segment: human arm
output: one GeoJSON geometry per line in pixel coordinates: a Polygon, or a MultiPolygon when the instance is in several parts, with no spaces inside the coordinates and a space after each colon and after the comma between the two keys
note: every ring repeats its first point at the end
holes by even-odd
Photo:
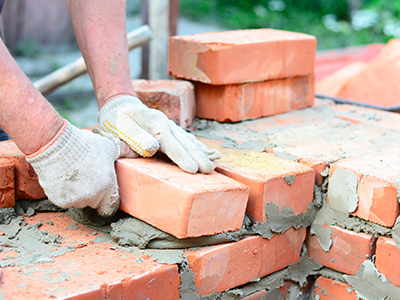
{"type": "Polygon", "coordinates": [[[141,103],[132,87],[129,66],[128,48],[126,39],[125,0],[108,1],[104,0],[68,0],[72,21],[80,48],[84,58],[92,81],[100,112],[99,121],[102,129],[116,135],[123,141],[122,148],[127,144],[139,154],[145,157],[151,156],[159,149],[166,154],[185,171],[192,173],[199,171],[205,173],[211,173],[214,168],[212,161],[220,157],[219,151],[208,148],[166,118],[165,114],[153,109],[149,109],[141,103]]]}
{"type": "Polygon", "coordinates": [[[57,113],[52,106],[36,89],[14,60],[0,38],[0,125],[8,134],[26,156],[38,175],[40,183],[44,189],[50,201],[61,207],[66,208],[71,206],[80,207],[90,206],[104,216],[112,215],[119,207],[118,191],[114,163],[119,155],[119,140],[103,137],[85,130],[80,130],[70,124],[57,113]]]}

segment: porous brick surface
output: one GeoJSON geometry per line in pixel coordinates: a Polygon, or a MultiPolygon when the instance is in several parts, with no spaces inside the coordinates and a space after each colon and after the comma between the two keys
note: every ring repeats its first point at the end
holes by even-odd
{"type": "Polygon", "coordinates": [[[138,95],[140,99],[147,107],[157,109],[165,113],[168,118],[177,122],[181,127],[186,128],[191,124],[195,115],[195,97],[193,84],[187,81],[179,80],[131,80],[135,91],[138,95]]]}
{"type": "MultiPolygon", "coordinates": [[[[76,222],[64,213],[40,213],[30,218],[24,218],[28,224],[35,224],[42,223],[38,230],[62,234],[62,241],[58,244],[48,244],[37,242],[40,247],[24,249],[18,253],[16,248],[6,246],[0,254],[3,263],[11,261],[10,265],[2,267],[0,290],[1,298],[10,299],[49,299],[54,298],[61,299],[162,299],[180,299],[179,291],[180,279],[177,265],[166,265],[157,263],[149,257],[142,258],[130,253],[116,250],[113,243],[101,241],[104,234],[98,232],[94,235],[93,230],[80,224],[76,229],[76,222]],[[41,253],[41,252],[58,253],[51,258],[44,258],[41,253]],[[15,259],[15,266],[11,263],[15,259]],[[31,258],[36,256],[36,260],[31,258]]],[[[30,238],[34,238],[33,234],[30,238]]]]}
{"type": "Polygon", "coordinates": [[[382,236],[378,238],[376,248],[376,258],[375,263],[376,267],[379,271],[379,272],[383,274],[389,282],[399,287],[400,287],[400,271],[398,267],[397,267],[400,261],[400,251],[397,247],[392,238],[384,237],[382,236]]]}
{"type": "Polygon", "coordinates": [[[173,76],[215,85],[222,85],[294,77],[313,74],[316,45],[316,38],[305,34],[269,29],[258,29],[254,30],[244,30],[204,33],[182,36],[171,37],[169,47],[169,73],[173,76]]]}
{"type": "Polygon", "coordinates": [[[273,237],[269,240],[258,236],[251,236],[237,242],[221,245],[203,248],[199,250],[189,251],[185,253],[190,264],[190,268],[195,275],[196,293],[200,295],[206,295],[221,292],[249,282],[254,279],[273,273],[300,259],[300,252],[305,236],[305,229],[302,228],[297,230],[291,229],[284,233],[273,237]]]}
{"type": "Polygon", "coordinates": [[[222,154],[222,158],[217,162],[216,171],[243,183],[250,187],[250,194],[246,212],[251,221],[261,223],[269,221],[266,215],[266,204],[272,204],[277,205],[280,212],[283,209],[291,209],[295,215],[306,212],[313,199],[315,173],[313,169],[298,163],[288,160],[279,158],[271,154],[246,150],[227,148],[221,148],[223,141],[210,139],[200,138],[200,140],[210,147],[218,149],[222,154]]]}
{"type": "Polygon", "coordinates": [[[276,80],[272,80],[240,84],[220,85],[213,85],[201,83],[195,83],[196,91],[196,115],[202,118],[211,119],[223,122],[234,122],[278,114],[297,109],[302,109],[313,105],[314,97],[314,75],[298,77],[276,80]]]}
{"type": "Polygon", "coordinates": [[[325,300],[335,300],[339,299],[348,300],[357,300],[358,298],[355,291],[351,287],[351,286],[346,283],[320,276],[317,279],[315,283],[314,299],[325,300]]]}
{"type": "Polygon", "coordinates": [[[190,174],[183,171],[169,160],[161,157],[154,157],[149,159],[119,159],[116,164],[116,169],[118,180],[121,204],[120,209],[154,226],[179,238],[194,237],[239,230],[242,226],[249,193],[248,187],[230,178],[216,172],[208,175],[198,173],[190,174]]]}
{"type": "MultiPolygon", "coordinates": [[[[358,184],[354,192],[358,197],[357,209],[351,214],[366,220],[388,227],[392,227],[400,213],[400,206],[398,200],[398,190],[399,186],[398,179],[400,175],[400,159],[397,148],[386,148],[385,151],[370,153],[343,160],[333,165],[330,172],[330,179],[334,176],[338,177],[342,175],[343,182],[347,182],[345,178],[346,172],[335,172],[339,169],[352,173],[358,180],[358,184]],[[341,174],[336,176],[335,174],[341,174]]],[[[343,188],[339,185],[329,185],[328,195],[331,193],[340,193],[343,188]]]]}
{"type": "MultiPolygon", "coordinates": [[[[10,163],[14,165],[14,175],[15,197],[17,199],[31,199],[31,200],[44,198],[45,196],[44,192],[42,188],[39,183],[38,178],[34,170],[30,164],[26,161],[25,156],[19,149],[15,143],[11,140],[7,141],[0,142],[0,149],[1,159],[4,164],[10,164],[10,163]],[[8,159],[9,163],[5,163],[8,159]]],[[[13,203],[9,197],[8,205],[13,206],[13,203]]]]}
{"type": "Polygon", "coordinates": [[[15,202],[15,190],[14,169],[14,162],[6,158],[0,158],[0,208],[8,208],[14,206],[15,202]]]}
{"type": "Polygon", "coordinates": [[[353,275],[359,270],[363,262],[371,258],[375,250],[375,239],[373,236],[363,233],[359,233],[336,226],[331,226],[332,231],[331,235],[332,245],[328,251],[325,251],[321,246],[316,235],[307,235],[306,243],[310,258],[317,261],[323,265],[334,270],[348,274],[353,275]]]}

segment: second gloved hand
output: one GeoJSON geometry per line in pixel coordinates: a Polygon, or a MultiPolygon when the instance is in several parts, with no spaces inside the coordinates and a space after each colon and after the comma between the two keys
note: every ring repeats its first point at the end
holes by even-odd
{"type": "Polygon", "coordinates": [[[98,116],[98,120],[102,129],[117,136],[131,147],[135,152],[144,157],[149,157],[155,154],[159,150],[163,152],[182,169],[190,173],[195,173],[199,171],[203,173],[211,173],[214,169],[213,160],[220,158],[221,154],[217,150],[208,148],[196,139],[192,134],[188,133],[167,118],[165,114],[158,110],[154,109],[150,109],[146,106],[137,98],[130,95],[120,95],[107,102],[101,109],[98,116]]]}

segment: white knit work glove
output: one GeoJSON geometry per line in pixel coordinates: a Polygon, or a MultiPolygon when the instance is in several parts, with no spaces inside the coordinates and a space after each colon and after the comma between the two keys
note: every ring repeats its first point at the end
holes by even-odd
{"type": "MultiPolygon", "coordinates": [[[[119,200],[117,180],[115,170],[114,162],[119,157],[120,151],[120,141],[113,136],[107,137],[93,133],[88,130],[80,130],[65,120],[63,127],[53,140],[45,146],[43,150],[27,156],[27,161],[32,165],[38,176],[40,184],[43,188],[50,201],[60,207],[65,208],[73,206],[79,208],[83,208],[89,206],[97,210],[100,215],[105,217],[113,215],[119,207],[119,200]]],[[[104,135],[110,135],[105,132],[104,135]]]]}
{"type": "Polygon", "coordinates": [[[195,173],[199,171],[203,173],[211,173],[214,169],[213,160],[220,158],[221,154],[217,150],[208,148],[196,139],[193,135],[188,133],[167,118],[165,114],[158,110],[154,109],[150,109],[146,106],[137,98],[130,95],[120,95],[106,103],[101,109],[98,116],[98,120],[101,127],[104,131],[112,133],[130,146],[135,152],[144,157],[149,157],[155,154],[159,150],[163,152],[182,169],[190,173],[195,173]]]}

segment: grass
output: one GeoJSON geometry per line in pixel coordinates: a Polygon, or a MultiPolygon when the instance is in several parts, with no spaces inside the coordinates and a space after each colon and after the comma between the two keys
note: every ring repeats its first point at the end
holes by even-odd
{"type": "Polygon", "coordinates": [[[326,49],[373,43],[384,43],[395,37],[400,37],[400,24],[397,20],[400,16],[400,2],[383,0],[364,0],[363,5],[356,15],[352,15],[348,8],[348,0],[337,0],[331,1],[319,0],[189,0],[181,0],[181,15],[202,22],[218,25],[230,29],[271,28],[307,33],[316,36],[318,40],[318,49],[326,49]],[[391,22],[391,30],[387,30],[388,22],[391,22]]]}

